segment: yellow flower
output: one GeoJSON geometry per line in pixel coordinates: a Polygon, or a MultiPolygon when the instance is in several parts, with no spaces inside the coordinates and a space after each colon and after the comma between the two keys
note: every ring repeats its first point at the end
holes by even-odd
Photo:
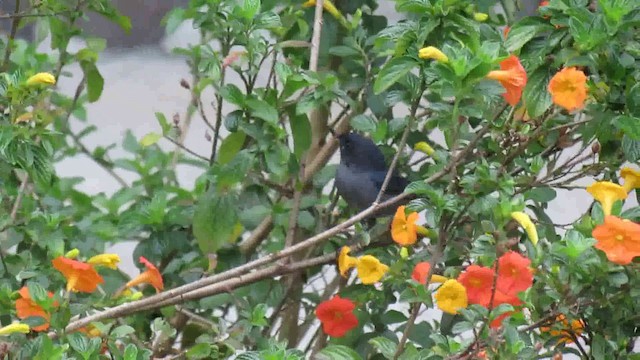
{"type": "Polygon", "coordinates": [[[486,21],[489,17],[489,15],[485,13],[474,13],[473,17],[475,18],[473,19],[479,22],[483,22],[486,21]]]}
{"type": "Polygon", "coordinates": [[[535,245],[537,245],[538,239],[537,229],[527,214],[523,212],[512,212],[511,217],[521,225],[527,234],[531,242],[535,245]]]}
{"type": "Polygon", "coordinates": [[[463,285],[456,280],[452,279],[449,279],[438,289],[434,296],[438,307],[443,311],[450,314],[456,314],[460,308],[466,308],[468,304],[466,289],[463,285]]]}
{"type": "Polygon", "coordinates": [[[100,254],[90,258],[87,262],[88,263],[94,266],[104,266],[113,269],[117,269],[117,264],[121,261],[120,257],[116,254],[100,254]]]}
{"type": "Polygon", "coordinates": [[[610,215],[614,203],[618,200],[624,200],[627,196],[627,191],[620,185],[607,181],[599,181],[587,187],[586,190],[592,195],[594,199],[600,203],[605,216],[610,215]]]}
{"type": "Polygon", "coordinates": [[[437,48],[432,46],[428,46],[419,50],[419,57],[423,59],[432,59],[442,63],[448,63],[448,58],[442,51],[437,48]]]}
{"type": "Polygon", "coordinates": [[[44,85],[53,85],[57,82],[55,78],[52,74],[44,72],[42,72],[34,75],[27,79],[26,84],[27,86],[44,85]]]}
{"type": "MultiPolygon", "coordinates": [[[[341,23],[346,24],[346,20],[342,14],[335,6],[330,0],[324,0],[323,2],[323,6],[324,10],[331,14],[332,16],[341,22],[341,23]]],[[[314,0],[308,0],[301,6],[306,7],[312,7],[316,5],[316,1],[314,0]]]]}
{"type": "Polygon", "coordinates": [[[552,97],[553,103],[564,108],[568,111],[572,111],[583,108],[585,101],[587,98],[587,78],[584,72],[574,67],[568,67],[570,68],[565,68],[555,74],[551,79],[548,86],[548,90],[552,97]]]}
{"type": "Polygon", "coordinates": [[[27,112],[17,117],[14,121],[14,123],[28,122],[29,121],[33,119],[33,113],[31,112],[27,112]]]}
{"type": "Polygon", "coordinates": [[[417,151],[423,152],[425,154],[430,156],[434,153],[434,149],[427,143],[423,141],[424,142],[419,142],[415,144],[414,149],[417,151]]]}
{"type": "Polygon", "coordinates": [[[358,261],[355,257],[349,256],[350,248],[347,246],[343,246],[340,251],[338,259],[338,265],[341,276],[346,277],[347,272],[352,268],[357,266],[358,261]]]}
{"type": "Polygon", "coordinates": [[[621,169],[621,176],[624,180],[623,188],[628,192],[635,189],[640,188],[640,171],[635,170],[629,167],[625,167],[621,169]]]}
{"type": "Polygon", "coordinates": [[[373,284],[379,281],[385,274],[388,271],[389,267],[381,263],[376,257],[370,255],[366,255],[358,258],[357,266],[358,276],[363,284],[373,284]]]}
{"type": "Polygon", "coordinates": [[[65,257],[69,259],[75,259],[79,256],[80,252],[77,248],[75,248],[67,252],[64,256],[65,257]]]}
{"type": "Polygon", "coordinates": [[[392,221],[391,229],[392,239],[397,243],[403,246],[412,245],[417,241],[417,225],[415,224],[418,219],[418,213],[413,212],[406,217],[405,210],[405,206],[403,205],[398,207],[395,215],[392,221]]]}
{"type": "Polygon", "coordinates": [[[30,332],[30,328],[29,325],[17,322],[15,322],[11,324],[4,327],[0,328],[0,336],[4,336],[9,335],[15,333],[23,333],[25,334],[30,332]]]}

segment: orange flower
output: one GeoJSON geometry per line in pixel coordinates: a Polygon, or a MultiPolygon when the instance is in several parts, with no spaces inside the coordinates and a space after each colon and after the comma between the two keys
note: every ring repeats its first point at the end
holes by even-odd
{"type": "Polygon", "coordinates": [[[548,86],[548,90],[551,94],[553,103],[564,108],[568,111],[571,111],[582,108],[587,97],[586,75],[582,71],[573,67],[563,69],[554,75],[550,81],[548,86]]]}
{"type": "MultiPolygon", "coordinates": [[[[430,271],[430,262],[421,262],[416,265],[412,273],[412,279],[422,284],[426,284],[427,278],[430,271]]],[[[448,280],[446,277],[434,274],[432,274],[430,283],[442,283],[448,280]]]]}
{"type": "Polygon", "coordinates": [[[577,319],[573,319],[570,324],[569,322],[564,314],[561,314],[556,317],[556,325],[561,325],[553,327],[551,326],[546,326],[540,327],[541,332],[545,332],[554,337],[560,337],[558,343],[573,343],[574,339],[569,335],[573,334],[577,337],[581,335],[584,328],[584,324],[581,320],[577,319]]]}
{"type": "Polygon", "coordinates": [[[488,73],[486,78],[499,81],[505,89],[506,91],[503,96],[508,104],[515,106],[520,101],[524,87],[526,86],[527,80],[527,75],[525,70],[516,56],[512,55],[500,63],[501,70],[495,70],[488,73]]]}
{"type": "Polygon", "coordinates": [[[60,256],[52,261],[53,267],[60,271],[67,280],[67,291],[92,293],[97,288],[98,284],[104,283],[104,279],[100,276],[92,266],[86,263],[70,259],[60,256]]]}
{"type": "MultiPolygon", "coordinates": [[[[47,312],[30,297],[28,287],[24,286],[18,292],[21,297],[15,301],[17,317],[20,319],[25,319],[31,317],[40,317],[45,320],[44,324],[32,327],[30,328],[35,331],[44,331],[49,328],[50,314],[47,312]]],[[[53,293],[48,292],[49,299],[53,297],[53,293]]],[[[58,306],[58,302],[54,302],[54,306],[58,306]]]]}
{"type": "Polygon", "coordinates": [[[416,222],[418,218],[418,213],[413,212],[407,217],[405,213],[405,205],[399,206],[393,219],[391,229],[392,238],[397,243],[403,246],[412,245],[417,241],[417,229],[416,222]]]}
{"type": "Polygon", "coordinates": [[[354,328],[358,325],[358,319],[353,313],[355,306],[354,302],[348,299],[336,295],[329,300],[323,302],[318,305],[315,312],[317,317],[321,321],[323,330],[328,335],[334,337],[342,337],[350,330],[354,328]]]}
{"type": "Polygon", "coordinates": [[[633,222],[609,215],[605,217],[603,224],[596,226],[592,232],[593,237],[598,241],[594,246],[598,249],[604,252],[609,260],[617,264],[624,265],[631,263],[634,257],[640,256],[640,225],[633,222]]]}
{"type": "Polygon", "coordinates": [[[527,258],[513,251],[509,251],[500,257],[498,261],[499,266],[498,273],[498,277],[496,285],[496,289],[508,296],[514,296],[518,293],[527,289],[533,285],[533,274],[529,266],[531,261],[527,258]]]}
{"type": "Polygon", "coordinates": [[[464,285],[467,290],[468,299],[470,304],[478,304],[488,308],[491,298],[491,294],[495,273],[493,269],[486,267],[475,265],[471,265],[458,277],[458,281],[464,285]]]}
{"type": "Polygon", "coordinates": [[[152,285],[156,290],[158,292],[163,290],[163,280],[161,275],[158,269],[150,262],[144,257],[140,255],[139,262],[144,264],[147,270],[141,273],[136,277],[127,283],[125,287],[130,287],[138,285],[144,283],[148,283],[152,285]]]}
{"type": "Polygon", "coordinates": [[[510,31],[510,26],[505,26],[503,30],[503,35],[505,39],[507,38],[510,31]]]}

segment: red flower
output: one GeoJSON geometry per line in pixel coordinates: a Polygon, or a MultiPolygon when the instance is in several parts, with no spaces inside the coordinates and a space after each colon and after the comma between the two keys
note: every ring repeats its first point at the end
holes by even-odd
{"type": "Polygon", "coordinates": [[[163,290],[163,280],[161,275],[159,271],[154,264],[150,262],[144,257],[140,255],[139,261],[144,264],[147,270],[141,273],[136,277],[127,283],[125,287],[130,287],[145,283],[151,284],[156,290],[158,292],[163,290]]]}
{"type": "Polygon", "coordinates": [[[498,276],[496,289],[508,296],[514,296],[518,293],[527,289],[533,285],[533,274],[531,268],[529,267],[530,263],[529,259],[513,251],[509,251],[500,257],[498,261],[499,265],[498,276]]]}
{"type": "Polygon", "coordinates": [[[498,317],[491,321],[490,326],[492,329],[500,328],[504,319],[509,316],[513,314],[515,312],[508,311],[510,312],[506,312],[498,316],[498,317]]]}
{"type": "MultiPolygon", "coordinates": [[[[412,273],[412,279],[424,285],[426,284],[427,279],[430,269],[430,262],[421,262],[416,265],[412,273]]],[[[447,278],[443,276],[435,274],[432,274],[431,278],[430,283],[441,283],[446,282],[447,278]]]]}
{"type": "Polygon", "coordinates": [[[67,291],[91,293],[96,289],[99,284],[104,283],[104,279],[97,273],[92,265],[60,256],[52,261],[53,267],[60,271],[67,280],[67,291]]]}
{"type": "MultiPolygon", "coordinates": [[[[46,311],[32,299],[27,286],[23,286],[19,291],[20,298],[16,300],[15,304],[17,317],[21,319],[25,319],[31,317],[41,317],[46,321],[42,324],[37,326],[31,327],[32,330],[37,331],[46,331],[49,327],[50,313],[46,311]]],[[[53,293],[48,292],[48,297],[53,299],[53,293]]],[[[57,307],[59,303],[54,302],[53,306],[57,307]]]]}
{"type": "Polygon", "coordinates": [[[500,63],[500,70],[495,70],[488,73],[486,78],[499,81],[505,89],[506,91],[503,96],[508,104],[515,106],[520,101],[524,87],[526,86],[527,80],[527,75],[517,56],[512,55],[500,63]]]}
{"type": "Polygon", "coordinates": [[[472,304],[478,304],[488,308],[491,297],[491,292],[493,285],[494,277],[495,273],[493,269],[476,265],[471,265],[458,277],[458,281],[464,285],[467,290],[468,301],[472,304]]]}
{"type": "Polygon", "coordinates": [[[350,330],[354,328],[358,325],[358,318],[352,313],[356,306],[351,300],[340,298],[337,294],[334,297],[319,304],[316,309],[316,315],[322,324],[323,330],[327,335],[334,337],[342,337],[350,330]]]}

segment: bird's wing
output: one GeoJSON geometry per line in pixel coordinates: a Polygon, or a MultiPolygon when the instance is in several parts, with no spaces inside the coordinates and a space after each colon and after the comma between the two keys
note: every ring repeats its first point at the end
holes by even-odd
{"type": "MultiPolygon", "coordinates": [[[[402,193],[405,189],[409,182],[406,178],[393,174],[390,179],[387,187],[385,193],[387,194],[396,195],[402,193]]],[[[374,171],[369,173],[370,178],[374,183],[376,188],[379,189],[381,188],[387,173],[387,171],[374,171]]]]}

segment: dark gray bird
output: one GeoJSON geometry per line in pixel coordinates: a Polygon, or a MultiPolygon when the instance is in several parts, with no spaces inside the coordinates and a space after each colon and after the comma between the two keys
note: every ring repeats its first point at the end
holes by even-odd
{"type": "MultiPolygon", "coordinates": [[[[339,195],[343,197],[349,206],[355,210],[361,211],[369,207],[375,200],[381,188],[388,170],[383,154],[377,146],[369,139],[355,133],[347,133],[339,136],[341,160],[335,176],[335,184],[339,195]]],[[[403,192],[408,183],[407,179],[394,173],[380,201],[384,201],[403,192]]],[[[395,208],[385,208],[376,213],[374,217],[391,215],[395,212],[395,208]]]]}

